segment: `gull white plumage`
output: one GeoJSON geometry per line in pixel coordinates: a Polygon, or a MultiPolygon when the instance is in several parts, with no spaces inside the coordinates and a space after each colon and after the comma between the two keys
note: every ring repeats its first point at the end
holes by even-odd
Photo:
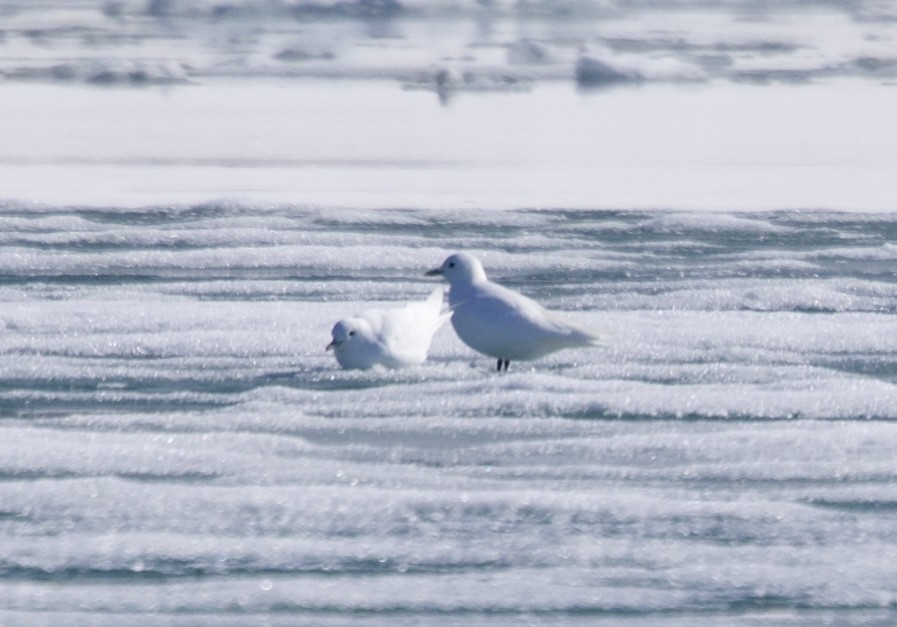
{"type": "Polygon", "coordinates": [[[450,283],[448,295],[452,324],[457,334],[464,343],[474,350],[497,359],[499,371],[508,369],[510,361],[536,359],[561,349],[595,345],[600,338],[596,332],[563,320],[528,297],[490,281],[480,261],[471,254],[462,252],[449,256],[439,268],[426,272],[427,276],[441,275],[450,283]]]}
{"type": "Polygon", "coordinates": [[[419,365],[426,360],[434,333],[451,315],[451,311],[443,311],[443,289],[433,291],[425,301],[408,303],[405,307],[393,309],[369,309],[349,318],[338,321],[332,329],[332,340],[325,350],[332,350],[340,366],[346,369],[367,369],[377,366],[394,369],[419,365]]]}

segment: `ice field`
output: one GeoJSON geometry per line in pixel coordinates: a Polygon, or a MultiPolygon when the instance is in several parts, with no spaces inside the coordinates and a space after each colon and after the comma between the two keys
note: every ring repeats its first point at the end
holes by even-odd
{"type": "Polygon", "coordinates": [[[799,12],[764,2],[684,3],[674,10],[647,3],[306,3],[272,2],[13,2],[0,12],[0,625],[346,625],[888,625],[897,620],[897,142],[893,6],[887,2],[802,3],[799,12]],[[427,363],[404,370],[344,371],[325,349],[334,321],[360,310],[422,300],[443,282],[423,274],[458,249],[477,254],[491,278],[604,335],[600,346],[561,352],[496,373],[494,359],[473,353],[446,324],[436,333],[427,363]]]}
{"type": "Polygon", "coordinates": [[[311,210],[215,205],[138,211],[4,207],[2,448],[3,606],[8,610],[70,614],[111,623],[129,616],[214,620],[328,621],[349,610],[365,621],[544,621],[636,618],[688,622],[690,614],[747,617],[785,611],[844,621],[892,610],[894,599],[897,414],[897,290],[893,278],[897,224],[892,216],[812,213],[712,214],[564,211],[469,212],[311,210]],[[437,333],[428,363],[402,371],[341,371],[325,348],[333,320],[373,303],[389,305],[428,293],[434,282],[421,274],[461,245],[480,252],[493,277],[607,334],[600,348],[566,351],[496,376],[492,361],[470,352],[446,326],[437,333]]]}

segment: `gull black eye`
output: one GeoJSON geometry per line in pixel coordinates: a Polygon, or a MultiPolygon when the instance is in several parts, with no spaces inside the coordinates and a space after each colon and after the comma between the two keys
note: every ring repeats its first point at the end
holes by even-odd
{"type": "Polygon", "coordinates": [[[451,268],[453,268],[455,267],[455,263],[453,262],[451,262],[447,265],[451,268]]]}
{"type": "Polygon", "coordinates": [[[356,332],[354,331],[350,331],[349,334],[349,336],[355,336],[356,332]]]}

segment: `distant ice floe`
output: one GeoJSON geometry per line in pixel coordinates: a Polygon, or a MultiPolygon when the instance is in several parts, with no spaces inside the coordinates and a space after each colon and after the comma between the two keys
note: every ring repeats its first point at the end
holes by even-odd
{"type": "Polygon", "coordinates": [[[508,47],[507,58],[509,65],[548,65],[560,62],[558,51],[553,47],[545,43],[527,38],[511,43],[508,47]]]}
{"type": "Polygon", "coordinates": [[[432,3],[415,0],[253,0],[181,2],[170,0],[110,0],[92,5],[8,3],[0,37],[0,76],[9,80],[88,83],[98,85],[167,85],[220,78],[264,78],[391,79],[412,90],[432,90],[445,102],[452,94],[518,91],[542,81],[571,81],[584,88],[722,79],[751,83],[812,81],[848,76],[880,81],[897,80],[897,56],[892,53],[897,35],[892,6],[875,0],[861,0],[842,6],[808,3],[793,12],[762,1],[726,4],[710,13],[701,1],[670,6],[602,0],[537,1],[471,0],[432,3]]]}
{"type": "Polygon", "coordinates": [[[64,62],[44,67],[17,67],[6,71],[6,79],[30,81],[79,82],[96,85],[164,85],[185,84],[190,82],[188,68],[175,61],[149,62],[112,59],[64,62]]]}
{"type": "Polygon", "coordinates": [[[337,57],[334,53],[327,51],[318,52],[312,51],[301,45],[287,46],[273,55],[276,60],[290,62],[299,62],[319,60],[332,60],[337,57]]]}
{"type": "Polygon", "coordinates": [[[618,84],[633,84],[645,82],[697,82],[707,80],[707,74],[699,67],[670,57],[646,58],[633,55],[614,55],[608,52],[587,52],[582,54],[576,62],[575,71],[576,82],[581,87],[603,87],[618,84]]]}

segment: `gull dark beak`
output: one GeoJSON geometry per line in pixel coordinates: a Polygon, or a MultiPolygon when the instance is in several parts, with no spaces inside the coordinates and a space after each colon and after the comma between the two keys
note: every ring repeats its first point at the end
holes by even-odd
{"type": "Polygon", "coordinates": [[[325,348],[325,352],[333,349],[339,344],[334,340],[328,344],[325,348]]]}
{"type": "Polygon", "coordinates": [[[426,272],[424,276],[438,276],[443,275],[443,271],[441,269],[437,268],[438,269],[433,269],[426,272]]]}

